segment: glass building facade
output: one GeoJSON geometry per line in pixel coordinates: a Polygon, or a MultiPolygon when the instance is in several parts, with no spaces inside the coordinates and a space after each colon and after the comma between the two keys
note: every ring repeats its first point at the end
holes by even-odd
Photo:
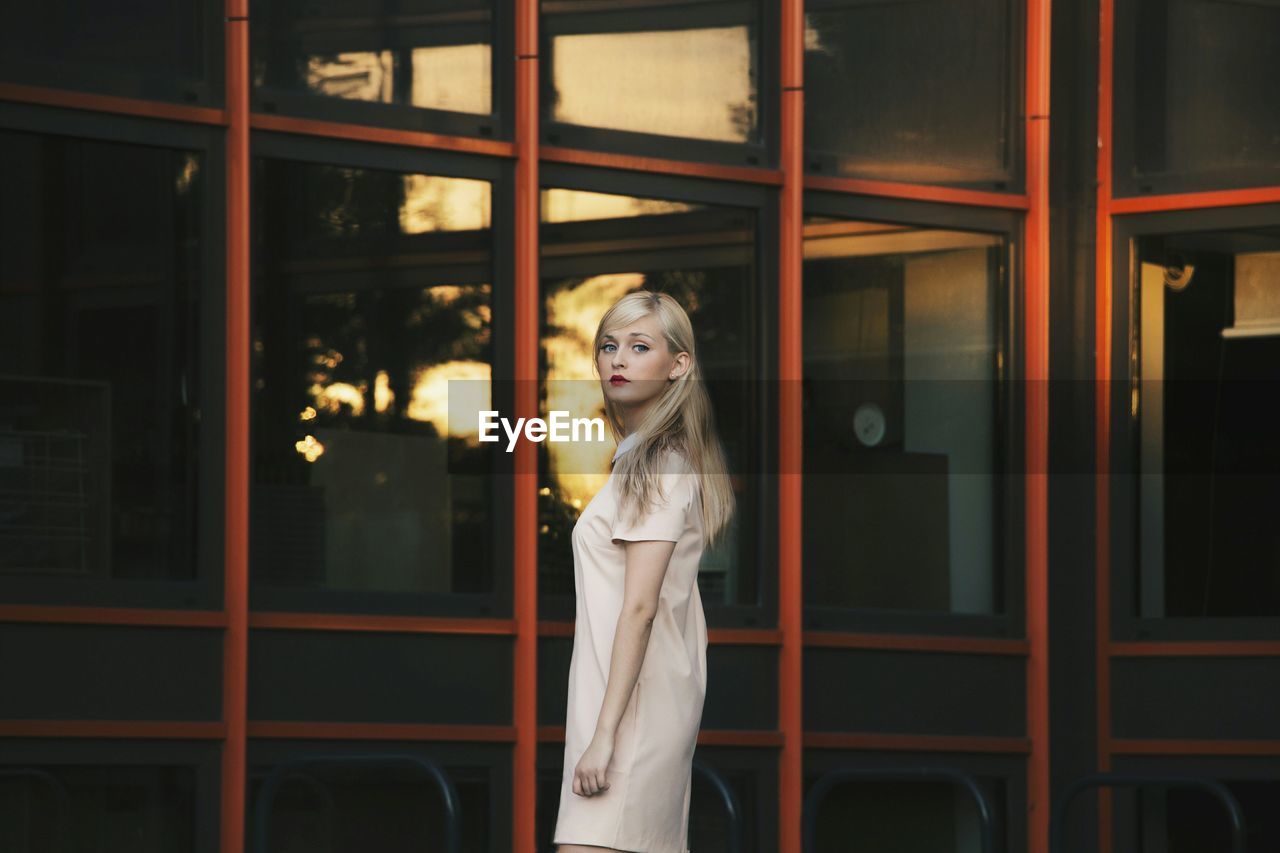
{"type": "Polygon", "coordinates": [[[689,847],[699,853],[883,850],[892,853],[1047,852],[1056,831],[1075,849],[1183,853],[1232,843],[1223,802],[1239,807],[1249,853],[1280,846],[1280,527],[1280,380],[1280,100],[1280,6],[1265,0],[533,0],[144,0],[26,4],[8,11],[0,48],[0,852],[239,853],[436,849],[452,831],[467,853],[553,853],[575,601],[569,532],[609,462],[523,442],[512,455],[489,452],[456,416],[459,389],[507,415],[598,414],[589,343],[602,311],[638,287],[671,293],[690,312],[739,511],[726,539],[704,555],[698,581],[710,629],[708,693],[695,757],[689,847]],[[1076,798],[1072,784],[1100,771],[1108,777],[1076,798]]]}

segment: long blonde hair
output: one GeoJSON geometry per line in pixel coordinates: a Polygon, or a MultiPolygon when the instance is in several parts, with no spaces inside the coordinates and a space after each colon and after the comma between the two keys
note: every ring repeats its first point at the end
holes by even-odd
{"type": "MultiPolygon", "coordinates": [[[[629,508],[633,513],[651,504],[659,488],[662,463],[669,450],[681,454],[695,471],[700,488],[705,542],[709,546],[715,546],[727,530],[737,506],[729,475],[725,454],[717,433],[712,406],[703,380],[692,325],[683,307],[671,295],[640,289],[621,297],[605,312],[596,331],[593,349],[593,370],[599,375],[598,357],[604,335],[647,316],[656,315],[671,354],[689,353],[690,369],[670,383],[650,405],[641,423],[633,427],[637,437],[635,446],[616,460],[614,471],[619,475],[620,513],[629,508]]],[[[620,406],[605,398],[606,417],[617,440],[624,437],[620,406]]]]}

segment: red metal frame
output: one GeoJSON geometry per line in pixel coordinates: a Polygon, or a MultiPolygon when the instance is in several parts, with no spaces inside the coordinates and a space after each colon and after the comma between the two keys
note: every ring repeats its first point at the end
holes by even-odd
{"type": "Polygon", "coordinates": [[[1025,220],[1024,318],[1025,340],[1025,440],[1026,444],[1025,507],[1025,601],[1026,629],[1030,652],[1027,661],[1026,696],[1026,732],[1032,748],[1027,760],[1028,851],[1043,853],[1048,850],[1052,806],[1049,769],[1048,516],[1049,264],[1049,200],[1048,196],[1050,77],[1050,0],[1028,0],[1026,44],[1026,186],[1030,203],[1025,220]]]}
{"type": "Polygon", "coordinates": [[[1031,200],[1028,195],[959,189],[949,187],[813,175],[807,175],[804,180],[805,189],[942,203],[1023,211],[1030,210],[1031,200]]]}
{"type": "MultiPolygon", "coordinates": [[[[516,0],[516,111],[514,143],[249,113],[247,0],[226,0],[226,110],[209,109],[0,84],[1,99],[226,127],[227,416],[225,605],[220,612],[28,606],[0,606],[0,621],[59,622],[224,629],[223,720],[211,723],[16,721],[0,722],[0,736],[167,737],[223,740],[222,851],[238,853],[243,836],[247,738],[464,740],[513,743],[513,851],[534,852],[537,744],[563,741],[563,728],[536,723],[537,637],[572,635],[572,623],[537,621],[536,457],[523,444],[516,454],[514,618],[483,619],[248,612],[249,206],[249,132],[255,129],[515,159],[515,366],[518,415],[537,415],[539,163],[543,161],[779,187],[779,287],[780,469],[801,471],[803,193],[806,189],[1026,212],[1025,249],[1028,471],[1046,471],[1047,403],[1040,380],[1047,378],[1048,304],[1047,212],[1049,0],[1027,0],[1027,192],[1009,194],[803,174],[803,0],[781,0],[781,105],[780,161],[777,169],[725,166],[539,145],[538,0],[516,0]],[[461,726],[247,721],[247,658],[249,628],[284,630],[383,631],[513,636],[515,663],[512,726],[461,726]]],[[[698,743],[779,748],[779,852],[800,853],[804,748],[973,752],[1026,755],[1028,801],[1034,806],[1029,825],[1029,850],[1047,849],[1047,493],[1043,475],[1027,476],[1027,638],[1014,640],[804,631],[802,619],[801,476],[792,472],[779,477],[779,607],[777,629],[711,629],[711,643],[777,646],[779,650],[778,731],[701,731],[698,743]],[[804,732],[801,700],[803,650],[805,646],[1024,656],[1027,660],[1027,738],[907,736],[852,732],[804,732]]],[[[1242,199],[1276,200],[1264,190],[1142,200],[1146,210],[1161,205],[1240,204],[1242,199]]],[[[1099,189],[1099,235],[1109,228],[1109,176],[1099,189]]],[[[1108,346],[1108,300],[1099,298],[1099,348],[1108,346]]],[[[1103,51],[1107,82],[1101,97],[1110,98],[1109,50],[1103,51]]],[[[1129,746],[1100,738],[1102,754],[1129,746]]],[[[1111,286],[1100,259],[1100,293],[1111,286]]],[[[1111,0],[1103,0],[1105,31],[1111,0]]]]}
{"type": "MultiPolygon", "coordinates": [[[[516,123],[515,240],[516,270],[514,315],[515,327],[515,404],[517,417],[538,417],[537,383],[539,356],[539,270],[538,233],[540,222],[539,142],[539,0],[516,0],[515,66],[516,78],[516,123]]],[[[537,460],[535,449],[526,442],[517,449],[515,458],[514,613],[517,627],[514,674],[514,721],[517,733],[513,762],[513,852],[536,853],[537,748],[538,738],[537,703],[537,640],[538,634],[537,549],[537,460]]]]}
{"type": "Polygon", "coordinates": [[[91,624],[160,627],[207,628],[223,628],[227,625],[225,611],[189,611],[153,610],[132,608],[76,607],[31,605],[0,605],[0,623],[91,624]]]}
{"type": "Polygon", "coordinates": [[[783,177],[779,213],[778,366],[779,388],[779,488],[778,617],[781,641],[778,658],[778,723],[783,739],[778,760],[778,848],[781,853],[800,853],[802,848],[804,727],[802,703],[803,687],[802,480],[803,405],[800,386],[803,378],[803,306],[802,302],[804,161],[803,156],[803,43],[804,33],[803,0],[781,0],[780,57],[781,110],[780,115],[780,169],[783,177]]]}
{"type": "Polygon", "coordinates": [[[226,101],[228,118],[226,136],[226,348],[225,549],[224,606],[226,613],[223,659],[223,721],[225,733],[222,755],[221,850],[225,853],[240,853],[245,835],[245,796],[247,764],[248,582],[250,346],[250,253],[249,38],[248,0],[226,0],[226,101]]]}

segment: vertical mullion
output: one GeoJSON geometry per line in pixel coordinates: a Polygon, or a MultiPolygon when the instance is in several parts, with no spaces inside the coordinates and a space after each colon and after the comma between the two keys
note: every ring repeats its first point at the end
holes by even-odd
{"type": "Polygon", "coordinates": [[[225,44],[226,158],[225,213],[226,264],[225,393],[226,424],[224,522],[225,527],[223,681],[223,722],[225,726],[221,771],[221,850],[225,853],[241,853],[244,844],[247,731],[249,422],[249,360],[250,342],[249,313],[250,264],[249,259],[249,132],[248,19],[247,0],[226,0],[225,44]]]}
{"type": "Polygon", "coordinates": [[[780,195],[778,316],[779,366],[779,482],[778,623],[781,635],[778,689],[778,719],[783,741],[779,759],[779,853],[800,853],[802,845],[803,739],[802,694],[802,508],[801,503],[802,403],[800,394],[802,375],[802,298],[801,294],[803,213],[803,0],[781,0],[780,53],[780,169],[783,181],[780,195]]]}
{"type": "Polygon", "coordinates": [[[1048,635],[1047,464],[1049,336],[1049,210],[1048,205],[1050,0],[1028,0],[1027,12],[1025,88],[1027,189],[1029,208],[1025,221],[1024,318],[1025,350],[1024,359],[1026,468],[1025,497],[1026,552],[1025,621],[1029,647],[1026,694],[1026,726],[1031,748],[1027,761],[1028,851],[1042,853],[1048,850],[1051,805],[1049,780],[1048,725],[1049,702],[1048,635]]]}
{"type": "MultiPolygon", "coordinates": [[[[513,309],[515,346],[515,405],[516,417],[537,418],[537,378],[539,345],[538,286],[539,171],[538,166],[539,73],[538,56],[538,0],[516,0],[515,67],[515,136],[517,157],[515,175],[515,280],[513,309]]],[[[536,853],[537,749],[537,478],[536,446],[525,441],[516,449],[515,460],[513,599],[516,628],[513,703],[516,738],[513,757],[513,836],[511,849],[517,853],[536,853]]]]}
{"type": "MultiPolygon", "coordinates": [[[[1110,477],[1112,327],[1112,194],[1114,55],[1114,28],[1115,8],[1113,0],[1099,0],[1098,60],[1096,240],[1095,247],[1095,472],[1095,652],[1097,769],[1103,773],[1111,769],[1111,705],[1110,698],[1111,644],[1110,477]]],[[[1098,791],[1098,849],[1105,852],[1111,850],[1112,791],[1104,788],[1098,791]]]]}

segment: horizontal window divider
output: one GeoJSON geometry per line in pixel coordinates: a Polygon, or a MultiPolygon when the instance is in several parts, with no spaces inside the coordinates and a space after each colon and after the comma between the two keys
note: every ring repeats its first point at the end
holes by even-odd
{"type": "Polygon", "coordinates": [[[1256,188],[1209,191],[1129,197],[1112,198],[1108,206],[1111,214],[1116,215],[1202,209],[1220,207],[1231,207],[1280,202],[1280,185],[1256,188]]]}
{"type": "Polygon", "coordinates": [[[59,738],[219,740],[226,738],[226,725],[221,722],[128,721],[114,720],[0,720],[0,738],[59,738]]]}
{"type": "Polygon", "coordinates": [[[98,112],[216,126],[227,126],[229,122],[227,111],[219,108],[195,107],[161,101],[154,101],[77,91],[9,83],[0,83],[0,101],[7,101],[93,112],[98,112]]]}
{"type": "Polygon", "coordinates": [[[1113,641],[1108,644],[1111,657],[1141,658],[1148,657],[1280,657],[1280,640],[1221,640],[1185,641],[1113,641]]]}
{"type": "Polygon", "coordinates": [[[1016,754],[1030,754],[1031,742],[1026,738],[874,733],[866,732],[820,732],[806,731],[803,736],[803,747],[810,748],[842,749],[877,751],[953,752],[1016,754]]]}
{"type": "Polygon", "coordinates": [[[1013,656],[1027,656],[1030,652],[1030,643],[1024,639],[995,639],[942,635],[909,635],[866,633],[852,633],[833,631],[804,631],[803,636],[803,646],[810,647],[841,648],[871,650],[889,650],[1013,656]]]}
{"type": "Polygon", "coordinates": [[[147,627],[224,628],[228,622],[224,611],[159,610],[134,608],[70,606],[26,605],[0,605],[0,623],[90,624],[147,627]]]}
{"type": "Polygon", "coordinates": [[[270,739],[371,740],[393,740],[471,742],[513,742],[517,739],[515,726],[446,724],[358,723],[291,721],[259,721],[249,720],[247,726],[247,733],[249,738],[270,739]]]}
{"type": "Polygon", "coordinates": [[[891,198],[1023,211],[1030,210],[1030,198],[1025,194],[989,192],[928,185],[811,175],[806,175],[804,179],[804,189],[850,194],[886,197],[891,198]]]}
{"type": "Polygon", "coordinates": [[[1186,756],[1195,755],[1259,757],[1263,756],[1280,756],[1280,739],[1247,740],[1223,739],[1151,739],[1111,738],[1108,743],[1103,745],[1105,750],[1113,755],[1155,755],[1159,756],[1176,755],[1186,756]]]}
{"type": "MultiPolygon", "coordinates": [[[[781,631],[776,629],[708,628],[708,643],[723,645],[781,645],[781,631]]],[[[570,621],[539,621],[538,635],[552,637],[572,637],[574,633],[574,623],[570,621]]]]}
{"type": "Polygon", "coordinates": [[[783,181],[781,170],[772,169],[729,166],[710,163],[649,157],[544,145],[539,148],[539,156],[542,161],[669,175],[676,175],[772,186],[780,186],[783,181]]]}
{"type": "Polygon", "coordinates": [[[249,628],[254,629],[266,629],[405,633],[500,635],[513,635],[517,632],[515,620],[511,619],[345,614],[254,612],[249,615],[249,628]]]}
{"type": "MultiPolygon", "coordinates": [[[[767,730],[703,729],[699,730],[697,740],[698,745],[713,746],[776,747],[783,745],[784,735],[781,731],[767,730]]],[[[565,736],[565,726],[538,726],[538,741],[544,743],[563,743],[565,736]]]]}
{"type": "Polygon", "coordinates": [[[258,113],[253,113],[249,121],[252,129],[362,142],[366,142],[512,158],[517,156],[516,144],[509,142],[457,136],[421,131],[406,130],[258,113]]]}

